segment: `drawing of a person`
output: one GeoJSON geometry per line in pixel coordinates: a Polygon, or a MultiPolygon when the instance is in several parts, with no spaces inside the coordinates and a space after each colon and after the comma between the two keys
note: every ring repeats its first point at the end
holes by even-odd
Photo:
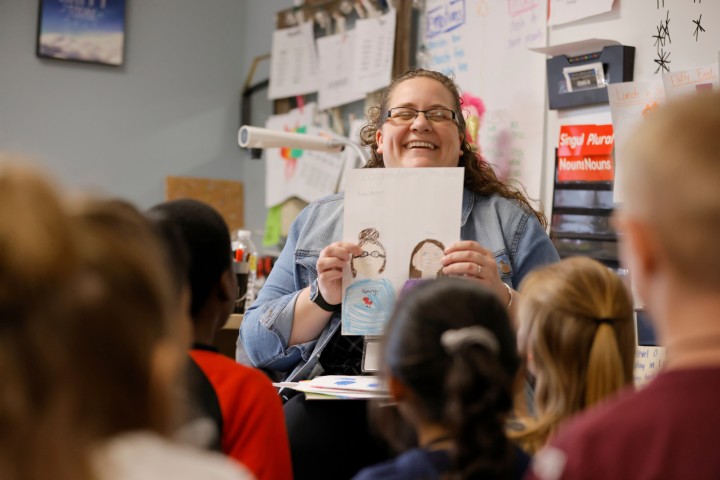
{"type": "Polygon", "coordinates": [[[413,250],[410,258],[409,275],[409,279],[423,279],[436,278],[442,276],[442,265],[441,261],[444,255],[444,245],[439,241],[432,239],[425,239],[417,244],[413,250]]]}
{"type": "Polygon", "coordinates": [[[353,278],[358,278],[346,290],[342,308],[342,335],[380,335],[391,312],[395,301],[395,294],[393,285],[389,280],[379,276],[384,272],[387,261],[385,248],[379,241],[379,232],[374,228],[368,228],[360,231],[358,245],[362,251],[361,255],[352,257],[350,264],[353,278]]]}

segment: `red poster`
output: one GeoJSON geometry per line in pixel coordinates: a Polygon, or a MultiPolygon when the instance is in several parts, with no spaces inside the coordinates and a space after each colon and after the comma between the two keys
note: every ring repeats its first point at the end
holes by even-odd
{"type": "Polygon", "coordinates": [[[614,181],[614,169],[612,153],[614,141],[612,125],[567,125],[561,127],[558,148],[557,182],[578,181],[592,182],[603,181],[614,181]]]}

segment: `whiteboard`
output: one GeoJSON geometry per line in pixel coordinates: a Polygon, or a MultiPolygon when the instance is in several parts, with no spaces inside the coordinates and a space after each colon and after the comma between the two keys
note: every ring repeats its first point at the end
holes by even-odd
{"type": "MultiPolygon", "coordinates": [[[[545,93],[545,58],[527,49],[544,46],[546,41],[547,0],[500,1],[496,0],[427,0],[421,27],[421,46],[418,64],[453,76],[464,94],[480,98],[487,110],[479,123],[479,147],[484,158],[494,165],[496,171],[501,178],[511,178],[521,182],[531,199],[540,199],[542,180],[542,156],[544,129],[545,93]]],[[[464,101],[467,106],[473,102],[471,98],[464,101]]],[[[474,122],[468,121],[470,131],[474,122]]]]}

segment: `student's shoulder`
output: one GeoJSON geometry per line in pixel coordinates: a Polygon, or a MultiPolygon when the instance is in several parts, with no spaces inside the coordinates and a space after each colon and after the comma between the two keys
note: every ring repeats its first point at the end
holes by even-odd
{"type": "Polygon", "coordinates": [[[231,381],[234,383],[240,382],[246,385],[250,384],[274,391],[271,380],[261,370],[240,364],[228,357],[219,353],[211,351],[197,349],[193,349],[190,353],[191,357],[211,380],[219,379],[225,382],[231,381]]]}
{"type": "Polygon", "coordinates": [[[94,461],[101,480],[148,480],[162,478],[171,478],[179,480],[202,478],[206,480],[237,480],[253,478],[251,474],[241,465],[219,454],[200,450],[173,442],[150,432],[135,432],[120,435],[105,443],[96,453],[94,461]]]}

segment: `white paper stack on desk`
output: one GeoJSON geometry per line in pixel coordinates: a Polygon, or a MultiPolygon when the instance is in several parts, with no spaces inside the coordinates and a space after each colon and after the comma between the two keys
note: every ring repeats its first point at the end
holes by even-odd
{"type": "Polygon", "coordinates": [[[274,383],[273,385],[280,388],[290,388],[305,393],[307,399],[320,400],[326,400],[339,399],[343,400],[360,399],[370,399],[375,398],[384,399],[389,398],[389,393],[379,377],[375,376],[351,376],[329,375],[317,377],[311,380],[296,382],[284,382],[274,383]]]}

